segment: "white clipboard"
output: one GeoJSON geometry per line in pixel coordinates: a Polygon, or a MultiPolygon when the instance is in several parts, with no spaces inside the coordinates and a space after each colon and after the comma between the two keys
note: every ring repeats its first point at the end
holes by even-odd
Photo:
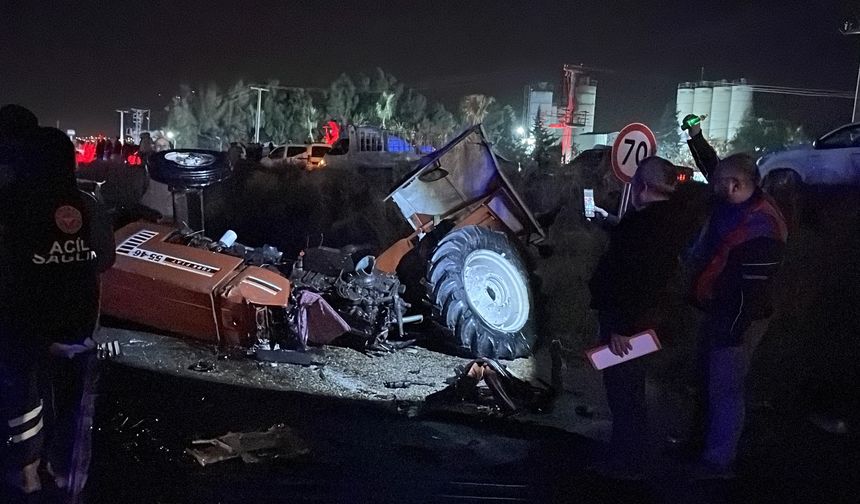
{"type": "Polygon", "coordinates": [[[654,330],[649,330],[632,336],[629,340],[633,348],[624,356],[620,356],[613,354],[610,350],[608,345],[603,345],[590,349],[585,352],[589,361],[596,370],[601,370],[657,351],[661,349],[661,345],[654,330]]]}

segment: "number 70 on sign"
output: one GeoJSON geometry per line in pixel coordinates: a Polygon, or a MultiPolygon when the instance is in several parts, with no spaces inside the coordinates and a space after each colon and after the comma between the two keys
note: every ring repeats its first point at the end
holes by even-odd
{"type": "Polygon", "coordinates": [[[623,183],[629,183],[635,173],[639,163],[644,159],[656,154],[656,139],[653,133],[646,125],[639,123],[633,123],[624,127],[619,133],[612,147],[612,169],[615,176],[623,183]]]}

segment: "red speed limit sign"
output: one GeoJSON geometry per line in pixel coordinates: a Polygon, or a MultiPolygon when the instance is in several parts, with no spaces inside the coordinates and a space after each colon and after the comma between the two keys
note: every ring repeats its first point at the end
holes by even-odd
{"type": "Polygon", "coordinates": [[[631,123],[623,128],[619,133],[612,147],[612,169],[615,176],[623,183],[630,183],[640,161],[656,154],[656,139],[653,133],[646,125],[639,123],[631,123]]]}

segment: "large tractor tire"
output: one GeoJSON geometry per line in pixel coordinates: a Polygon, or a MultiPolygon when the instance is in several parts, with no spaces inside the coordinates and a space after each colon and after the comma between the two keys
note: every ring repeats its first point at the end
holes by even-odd
{"type": "Polygon", "coordinates": [[[536,338],[533,299],[529,283],[529,276],[522,259],[506,234],[477,226],[467,226],[453,231],[440,241],[428,264],[427,287],[435,321],[442,326],[450,344],[461,354],[466,356],[511,359],[529,356],[536,338]]]}

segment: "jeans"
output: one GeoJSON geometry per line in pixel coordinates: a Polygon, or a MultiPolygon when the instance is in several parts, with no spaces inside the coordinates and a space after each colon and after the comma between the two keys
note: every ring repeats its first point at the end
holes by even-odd
{"type": "MultiPolygon", "coordinates": [[[[703,381],[701,405],[704,409],[703,442],[702,460],[721,467],[729,467],[736,460],[738,444],[743,431],[745,418],[745,383],[753,354],[767,328],[769,320],[753,321],[743,335],[743,344],[735,346],[716,346],[707,341],[701,341],[700,367],[701,377],[703,381]]],[[[702,333],[706,334],[710,328],[704,327],[702,333]]],[[[703,325],[709,322],[706,316],[703,325]]]]}

